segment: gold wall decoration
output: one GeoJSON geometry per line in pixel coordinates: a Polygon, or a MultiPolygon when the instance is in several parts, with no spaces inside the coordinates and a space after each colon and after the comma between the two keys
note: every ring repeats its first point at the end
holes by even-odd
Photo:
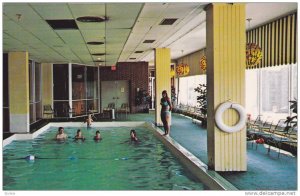
{"type": "Polygon", "coordinates": [[[204,71],[206,71],[207,64],[207,60],[205,55],[203,55],[200,60],[200,68],[204,71]]]}
{"type": "Polygon", "coordinates": [[[179,63],[176,67],[176,72],[178,76],[185,76],[189,74],[190,70],[190,68],[188,64],[181,63],[180,65],[179,63]]]}
{"type": "Polygon", "coordinates": [[[246,48],[246,64],[247,68],[249,67],[253,67],[259,64],[262,58],[262,51],[261,49],[257,44],[253,43],[247,43],[246,48]]]}

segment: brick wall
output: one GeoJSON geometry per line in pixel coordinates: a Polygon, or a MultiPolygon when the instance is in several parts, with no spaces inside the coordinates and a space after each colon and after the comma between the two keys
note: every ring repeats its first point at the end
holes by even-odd
{"type": "Polygon", "coordinates": [[[117,64],[117,69],[114,71],[111,70],[111,67],[101,67],[100,72],[100,81],[105,81],[124,80],[128,80],[129,82],[129,89],[130,111],[133,113],[139,112],[139,108],[135,105],[135,99],[137,88],[145,90],[149,91],[148,90],[148,62],[120,62],[118,63],[117,64]]]}

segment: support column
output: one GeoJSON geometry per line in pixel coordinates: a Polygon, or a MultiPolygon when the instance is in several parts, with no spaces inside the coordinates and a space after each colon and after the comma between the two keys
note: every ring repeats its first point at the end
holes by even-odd
{"type": "Polygon", "coordinates": [[[68,64],[68,68],[69,72],[68,70],[69,78],[68,77],[69,81],[68,79],[69,91],[69,101],[68,106],[69,104],[68,113],[69,111],[68,117],[72,118],[73,117],[72,115],[74,114],[70,113],[70,110],[73,110],[70,108],[74,108],[73,107],[72,99],[73,101],[72,94],[72,63],[70,63],[68,64]]]}
{"type": "Polygon", "coordinates": [[[51,105],[53,109],[54,108],[53,103],[53,65],[49,63],[43,63],[41,64],[42,74],[42,105],[51,105]]]}
{"type": "MultiPolygon", "coordinates": [[[[241,3],[213,3],[208,6],[206,10],[206,17],[207,67],[207,81],[208,103],[208,125],[207,129],[208,141],[208,163],[209,167],[217,171],[247,171],[246,142],[246,131],[244,127],[241,131],[233,133],[224,132],[216,127],[215,120],[215,113],[218,106],[224,102],[230,100],[245,107],[245,60],[246,36],[245,25],[246,21],[245,16],[245,5],[241,3]]],[[[223,120],[225,124],[232,126],[236,124],[239,119],[239,115],[235,110],[229,109],[223,113],[223,120]]]]}
{"type": "Polygon", "coordinates": [[[156,96],[155,105],[155,122],[157,126],[163,126],[162,122],[160,118],[160,111],[161,109],[160,100],[162,97],[162,91],[165,90],[167,91],[169,97],[171,98],[171,82],[170,77],[171,79],[170,66],[171,62],[170,53],[170,49],[168,48],[156,48],[155,51],[155,73],[156,71],[155,78],[155,98],[156,96]]]}
{"type": "Polygon", "coordinates": [[[28,52],[9,52],[8,55],[8,64],[9,86],[9,97],[10,119],[10,132],[30,132],[29,124],[30,126],[29,113],[29,77],[28,56],[28,52]]]}

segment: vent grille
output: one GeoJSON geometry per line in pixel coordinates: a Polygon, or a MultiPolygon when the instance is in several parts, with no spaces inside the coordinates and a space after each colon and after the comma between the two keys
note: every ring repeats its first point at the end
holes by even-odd
{"type": "Polygon", "coordinates": [[[46,20],[47,23],[55,30],[65,30],[74,29],[78,29],[78,27],[75,21],[76,20],[46,20]]]}
{"type": "Polygon", "coordinates": [[[154,40],[144,40],[143,44],[144,43],[152,43],[156,41],[154,40]]]}
{"type": "Polygon", "coordinates": [[[167,19],[163,19],[160,24],[161,25],[173,25],[177,19],[178,18],[165,18],[167,19]]]}
{"type": "Polygon", "coordinates": [[[135,51],[135,53],[143,53],[145,51],[135,51]]]}

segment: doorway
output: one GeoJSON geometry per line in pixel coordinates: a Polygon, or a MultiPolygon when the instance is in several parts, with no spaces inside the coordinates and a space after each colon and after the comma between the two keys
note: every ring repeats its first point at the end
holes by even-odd
{"type": "Polygon", "coordinates": [[[115,109],[116,109],[120,108],[123,103],[126,103],[130,105],[129,100],[129,81],[127,80],[117,80],[115,81],[102,81],[101,84],[101,94],[102,98],[101,100],[102,104],[101,105],[101,112],[103,112],[103,108],[106,108],[110,102],[115,104],[115,109]]]}

